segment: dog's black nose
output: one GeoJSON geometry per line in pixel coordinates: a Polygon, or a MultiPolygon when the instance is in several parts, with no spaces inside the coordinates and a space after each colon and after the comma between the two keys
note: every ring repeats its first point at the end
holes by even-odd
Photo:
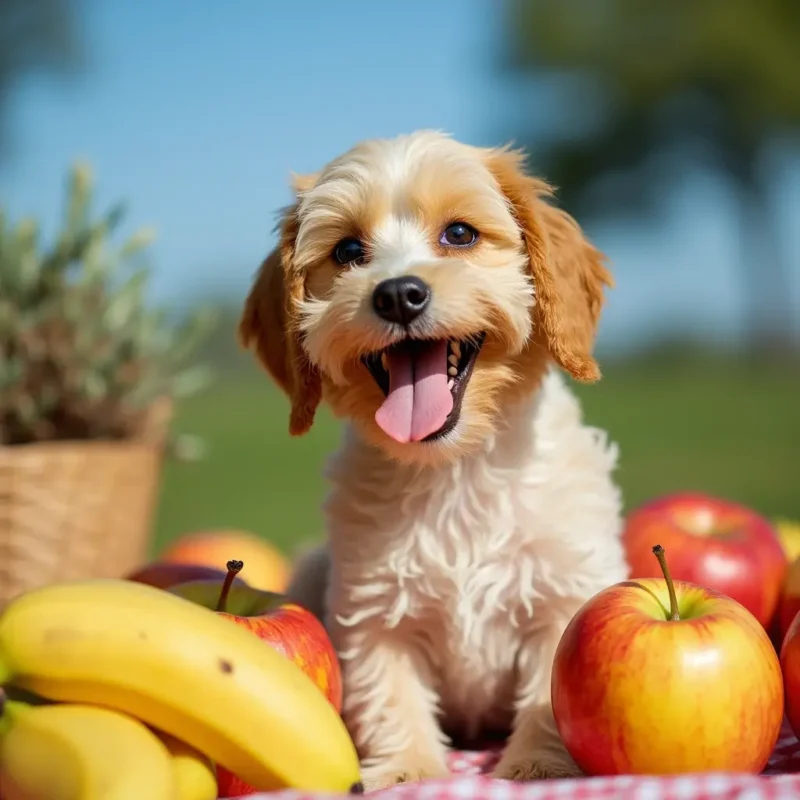
{"type": "Polygon", "coordinates": [[[404,276],[397,278],[387,279],[378,284],[373,291],[373,306],[377,314],[386,321],[405,325],[410,323],[424,311],[430,301],[431,291],[429,286],[421,279],[415,276],[404,276]]]}

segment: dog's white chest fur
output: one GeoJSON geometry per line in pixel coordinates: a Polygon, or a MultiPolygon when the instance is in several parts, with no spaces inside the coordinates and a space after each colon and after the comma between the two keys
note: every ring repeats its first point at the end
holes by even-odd
{"type": "Polygon", "coordinates": [[[611,477],[617,453],[600,431],[582,425],[579,405],[556,372],[547,375],[537,396],[508,412],[506,423],[481,454],[445,467],[425,468],[395,464],[350,433],[328,473],[335,487],[327,505],[332,566],[329,611],[347,628],[402,631],[428,668],[431,688],[437,693],[443,715],[468,735],[476,735],[480,727],[506,724],[513,709],[516,669],[536,635],[560,613],[570,616],[579,602],[624,576],[624,563],[619,542],[620,497],[611,477]]]}

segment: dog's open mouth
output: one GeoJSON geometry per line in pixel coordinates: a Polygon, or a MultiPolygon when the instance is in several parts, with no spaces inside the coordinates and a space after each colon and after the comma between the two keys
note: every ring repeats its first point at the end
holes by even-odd
{"type": "Polygon", "coordinates": [[[454,428],[458,420],[464,394],[485,337],[482,333],[468,340],[404,340],[381,351],[365,355],[362,360],[387,398],[375,414],[376,422],[387,435],[401,443],[435,440],[454,428]]]}

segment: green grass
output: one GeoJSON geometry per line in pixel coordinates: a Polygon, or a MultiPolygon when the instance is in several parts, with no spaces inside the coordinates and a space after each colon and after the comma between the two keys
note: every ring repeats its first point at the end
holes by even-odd
{"type": "MultiPolygon", "coordinates": [[[[622,449],[618,474],[628,508],[656,495],[680,489],[696,489],[735,499],[768,514],[800,518],[800,374],[798,370],[754,365],[743,366],[721,359],[680,359],[654,354],[637,362],[606,364],[602,382],[593,386],[577,386],[588,422],[605,428],[622,449]]],[[[294,440],[287,434],[288,404],[262,375],[251,371],[222,380],[214,389],[183,404],[176,427],[203,436],[209,448],[203,461],[192,464],[169,463],[166,468],[155,543],[156,549],[185,531],[216,527],[236,527],[255,531],[289,551],[322,533],[320,504],[326,488],[321,473],[325,458],[337,446],[339,427],[324,410],[309,435],[294,440]]]]}

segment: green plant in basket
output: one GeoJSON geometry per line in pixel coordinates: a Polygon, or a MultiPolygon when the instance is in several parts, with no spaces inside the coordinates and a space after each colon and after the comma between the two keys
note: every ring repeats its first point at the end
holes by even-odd
{"type": "Polygon", "coordinates": [[[13,223],[0,208],[0,446],[52,441],[134,439],[142,433],[159,404],[167,404],[202,387],[209,377],[205,367],[190,363],[196,349],[213,324],[213,315],[207,311],[196,312],[176,321],[160,308],[151,308],[147,296],[148,270],[144,255],[153,237],[149,230],[138,231],[120,246],[110,240],[123,215],[120,205],[96,218],[91,215],[92,178],[88,166],[76,165],[69,176],[63,225],[51,247],[42,245],[38,226],[32,219],[13,223]]]}
{"type": "Polygon", "coordinates": [[[0,608],[20,593],[45,584],[71,579],[124,576],[147,560],[152,542],[152,520],[158,498],[164,454],[192,457],[186,438],[172,440],[169,424],[175,400],[200,388],[209,377],[203,366],[193,363],[196,348],[215,320],[205,310],[176,320],[151,304],[147,295],[148,271],[145,255],[153,235],[142,230],[120,245],[111,240],[123,214],[121,206],[95,217],[91,211],[92,180],[88,167],[77,165],[69,175],[63,224],[50,245],[44,245],[35,221],[12,222],[0,208],[0,553],[0,608]]]}

